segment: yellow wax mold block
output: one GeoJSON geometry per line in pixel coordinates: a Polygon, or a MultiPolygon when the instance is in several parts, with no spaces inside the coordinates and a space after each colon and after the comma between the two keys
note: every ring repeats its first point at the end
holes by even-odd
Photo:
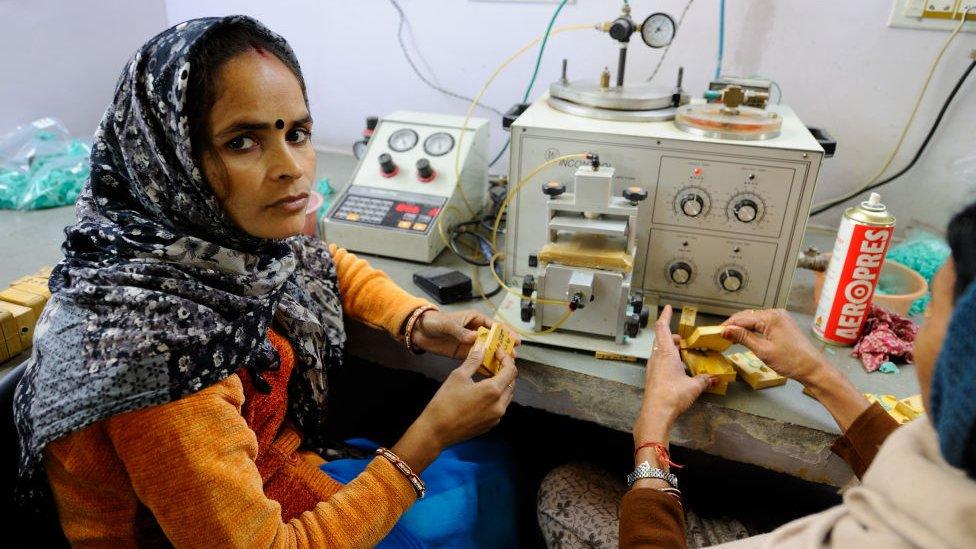
{"type": "Polygon", "coordinates": [[[504,353],[511,355],[514,349],[515,343],[507,330],[505,330],[501,323],[495,322],[490,329],[479,326],[477,333],[478,341],[483,342],[485,346],[485,350],[482,364],[478,371],[486,376],[492,376],[498,373],[501,366],[495,355],[497,350],[501,348],[504,353]]]}
{"type": "MultiPolygon", "coordinates": [[[[903,402],[898,400],[895,396],[889,394],[883,395],[877,395],[869,393],[864,393],[864,395],[871,404],[878,402],[887,412],[891,417],[901,424],[905,424],[922,415],[915,410],[914,406],[910,406],[903,402]]],[[[917,400],[912,402],[920,401],[920,395],[917,400]]],[[[907,400],[915,398],[910,396],[907,400]]]]}
{"type": "Polygon", "coordinates": [[[637,362],[637,357],[615,353],[603,351],[595,351],[593,356],[597,359],[602,360],[611,360],[631,362],[637,362]]]}
{"type": "Polygon", "coordinates": [[[548,263],[552,262],[570,266],[629,272],[633,270],[633,255],[628,252],[625,239],[610,237],[606,235],[586,233],[575,233],[568,237],[559,237],[557,241],[546,244],[540,251],[538,255],[539,262],[548,263]]]}
{"type": "Polygon", "coordinates": [[[39,318],[42,311],[47,301],[47,299],[34,293],[22,290],[15,287],[0,291],[0,300],[30,308],[34,314],[35,319],[39,318]]]}
{"type": "Polygon", "coordinates": [[[42,266],[35,274],[35,276],[45,277],[45,279],[49,278],[53,270],[52,266],[42,266]]]}
{"type": "Polygon", "coordinates": [[[687,347],[691,349],[702,349],[722,352],[732,345],[732,342],[722,337],[724,326],[718,326],[696,327],[687,338],[687,347]]]}
{"type": "Polygon", "coordinates": [[[695,326],[697,312],[697,308],[692,306],[683,306],[681,312],[678,328],[678,334],[683,339],[688,338],[694,330],[695,326]]]}
{"type": "Polygon", "coordinates": [[[924,414],[925,412],[924,403],[921,394],[917,394],[901,400],[900,402],[905,406],[909,407],[914,411],[919,414],[924,414]]]}
{"type": "MultiPolygon", "coordinates": [[[[22,348],[30,347],[32,344],[33,330],[36,323],[36,318],[32,310],[28,307],[15,304],[4,301],[0,301],[0,311],[6,311],[12,315],[16,325],[16,332],[19,337],[22,348]]],[[[9,339],[9,334],[5,331],[5,337],[9,339]]]]}
{"type": "Polygon", "coordinates": [[[721,382],[726,383],[736,380],[736,371],[726,358],[720,353],[716,351],[707,351],[681,350],[681,356],[687,366],[693,375],[707,374],[717,377],[721,382]]]}
{"type": "Polygon", "coordinates": [[[719,382],[715,385],[707,387],[704,392],[713,394],[722,395],[726,395],[729,384],[728,382],[719,382]]]}
{"type": "Polygon", "coordinates": [[[32,278],[26,281],[12,283],[11,287],[22,291],[29,292],[47,299],[51,298],[51,293],[46,282],[42,284],[35,281],[32,278]]]}
{"type": "Polygon", "coordinates": [[[24,348],[21,344],[17,322],[12,314],[6,311],[0,310],[0,355],[4,358],[0,358],[0,362],[4,361],[18,354],[24,348]]]}
{"type": "Polygon", "coordinates": [[[727,357],[735,369],[741,377],[752,389],[757,390],[785,384],[788,379],[778,374],[769,367],[753,353],[750,350],[745,352],[733,353],[727,357]]]}
{"type": "Polygon", "coordinates": [[[920,416],[924,413],[917,410],[913,407],[906,404],[904,400],[896,402],[894,410],[895,411],[905,417],[910,421],[915,419],[920,416]]]}

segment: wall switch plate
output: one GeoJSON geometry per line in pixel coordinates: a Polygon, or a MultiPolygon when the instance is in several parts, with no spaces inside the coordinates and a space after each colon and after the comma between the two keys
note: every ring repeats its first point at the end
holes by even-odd
{"type": "Polygon", "coordinates": [[[889,20],[889,27],[935,30],[952,30],[957,26],[963,14],[968,9],[967,21],[962,28],[962,32],[976,32],[976,0],[894,0],[889,20]]]}

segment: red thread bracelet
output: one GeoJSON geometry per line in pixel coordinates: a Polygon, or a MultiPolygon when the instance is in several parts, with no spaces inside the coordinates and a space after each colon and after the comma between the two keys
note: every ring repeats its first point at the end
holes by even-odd
{"type": "Polygon", "coordinates": [[[683,466],[671,461],[669,452],[666,446],[658,442],[649,442],[639,445],[634,452],[635,459],[637,454],[641,449],[652,447],[656,450],[660,462],[667,465],[667,466],[680,469],[683,466]]]}

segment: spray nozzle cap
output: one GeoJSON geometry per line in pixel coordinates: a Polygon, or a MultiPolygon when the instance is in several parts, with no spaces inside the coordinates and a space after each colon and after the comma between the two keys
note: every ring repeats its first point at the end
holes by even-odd
{"type": "Polygon", "coordinates": [[[861,206],[868,210],[877,211],[882,211],[887,208],[881,202],[881,194],[872,191],[867,201],[862,202],[861,206]]]}

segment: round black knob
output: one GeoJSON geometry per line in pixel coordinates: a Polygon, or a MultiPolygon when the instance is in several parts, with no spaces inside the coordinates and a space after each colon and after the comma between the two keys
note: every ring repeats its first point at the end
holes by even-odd
{"type": "Polygon", "coordinates": [[[543,193],[551,198],[554,198],[562,194],[566,191],[566,186],[558,181],[553,180],[543,184],[542,189],[543,193]]]}
{"type": "Polygon", "coordinates": [[[650,308],[645,308],[640,311],[639,315],[640,321],[640,326],[645,329],[649,323],[650,315],[650,308]]]}
{"type": "Polygon", "coordinates": [[[427,180],[432,179],[434,175],[434,171],[430,164],[429,160],[425,158],[421,158],[416,162],[417,172],[418,178],[422,180],[427,180]]]}
{"type": "Polygon", "coordinates": [[[634,313],[640,314],[644,308],[644,300],[642,295],[636,295],[632,297],[630,303],[634,313]]]}
{"type": "Polygon", "coordinates": [[[719,279],[720,284],[723,289],[730,292],[734,292],[738,291],[742,288],[744,280],[743,274],[739,271],[734,269],[727,269],[721,273],[719,279]]]}
{"type": "Polygon", "coordinates": [[[668,275],[672,282],[683,285],[688,283],[691,279],[693,271],[691,266],[688,263],[681,261],[671,264],[668,270],[668,275]]]}
{"type": "Polygon", "coordinates": [[[535,280],[533,276],[527,273],[523,279],[522,291],[522,295],[527,298],[530,297],[535,290],[535,280]]]}
{"type": "Polygon", "coordinates": [[[637,314],[631,314],[626,318],[625,325],[625,334],[630,337],[633,338],[637,336],[639,332],[640,326],[640,316],[637,314]]]}
{"type": "Polygon", "coordinates": [[[387,153],[384,153],[379,155],[378,159],[382,173],[389,176],[395,175],[398,171],[398,167],[393,161],[391,155],[387,153]]]}
{"type": "Polygon", "coordinates": [[[523,322],[530,322],[534,314],[534,308],[531,300],[527,299],[522,299],[520,303],[520,317],[523,322]]]}
{"type": "Polygon", "coordinates": [[[370,116],[366,118],[366,129],[370,131],[374,130],[378,123],[379,118],[375,116],[370,116]]]}
{"type": "Polygon", "coordinates": [[[698,193],[688,193],[681,198],[680,207],[683,214],[689,217],[696,217],[702,214],[704,210],[704,200],[698,193]]]}
{"type": "Polygon", "coordinates": [[[741,199],[733,207],[734,215],[740,222],[749,223],[753,221],[757,218],[759,210],[757,203],[750,199],[741,199]]]}
{"type": "Polygon", "coordinates": [[[638,187],[634,186],[632,187],[628,187],[623,190],[622,194],[625,199],[635,204],[646,199],[648,197],[648,193],[645,189],[638,187]]]}
{"type": "Polygon", "coordinates": [[[611,38],[620,42],[629,42],[631,35],[635,32],[636,28],[633,20],[628,17],[620,17],[611,24],[609,31],[611,38]]]}

